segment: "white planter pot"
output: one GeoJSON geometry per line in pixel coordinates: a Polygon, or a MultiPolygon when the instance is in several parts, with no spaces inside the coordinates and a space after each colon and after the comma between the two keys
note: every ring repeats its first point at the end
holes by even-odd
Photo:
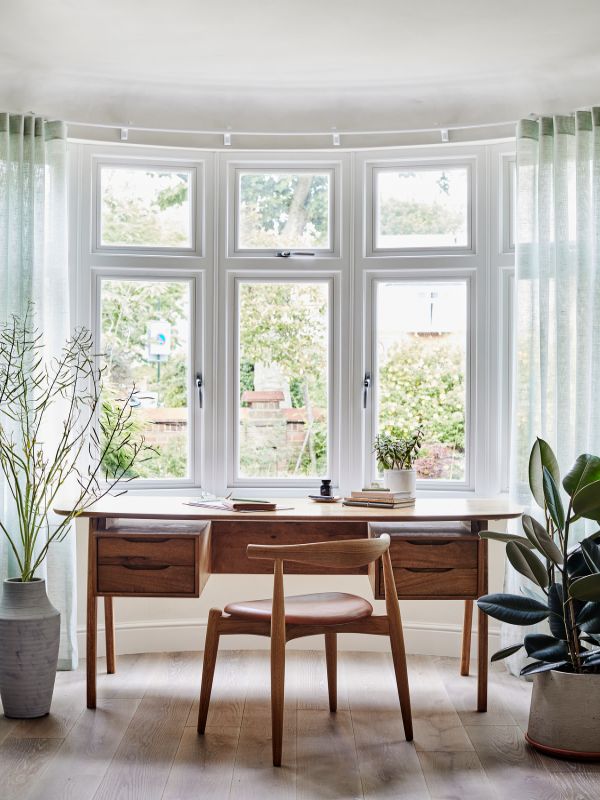
{"type": "Polygon", "coordinates": [[[600,759],[600,674],[578,674],[555,671],[548,671],[534,676],[530,713],[526,739],[532,746],[548,754],[560,757],[575,758],[600,759]]]}
{"type": "Polygon", "coordinates": [[[416,496],[416,472],[413,468],[409,470],[384,470],[384,486],[392,492],[402,492],[413,498],[416,496]]]}

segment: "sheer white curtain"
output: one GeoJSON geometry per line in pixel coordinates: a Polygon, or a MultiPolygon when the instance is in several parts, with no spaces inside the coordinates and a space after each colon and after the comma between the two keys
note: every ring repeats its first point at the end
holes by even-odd
{"type": "MultiPolygon", "coordinates": [[[[517,216],[514,379],[511,463],[511,491],[514,498],[527,509],[531,504],[527,475],[529,453],[536,435],[546,439],[554,449],[563,475],[581,452],[600,454],[600,107],[573,115],[520,121],[517,130],[517,216]]],[[[507,566],[505,590],[519,594],[527,581],[507,566]]],[[[503,646],[522,640],[523,630],[505,625],[502,631],[503,646]]],[[[515,670],[522,655],[512,658],[510,668],[515,670]]]]}
{"type": "MultiPolygon", "coordinates": [[[[33,301],[37,325],[43,333],[46,352],[49,357],[58,352],[70,333],[67,237],[67,174],[66,129],[64,124],[30,116],[0,113],[0,320],[5,321],[12,314],[22,314],[33,301]]],[[[75,667],[77,659],[76,626],[76,582],[74,530],[63,541],[52,545],[45,569],[50,599],[61,612],[61,640],[59,667],[67,669],[75,667]]],[[[4,540],[0,536],[0,579],[16,573],[4,540]]],[[[1,484],[0,513],[10,526],[13,513],[10,493],[1,484]]]]}

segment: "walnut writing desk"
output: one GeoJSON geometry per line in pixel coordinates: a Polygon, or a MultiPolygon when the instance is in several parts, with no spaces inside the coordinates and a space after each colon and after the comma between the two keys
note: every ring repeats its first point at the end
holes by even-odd
{"type": "MultiPolygon", "coordinates": [[[[271,565],[246,558],[246,546],[251,543],[285,544],[368,537],[390,532],[392,541],[390,550],[399,599],[440,599],[465,601],[461,674],[468,675],[470,654],[473,601],[488,591],[487,542],[477,535],[492,521],[519,517],[521,510],[501,499],[453,499],[417,500],[415,507],[399,509],[345,507],[340,504],[317,504],[299,497],[277,501],[291,510],[242,513],[185,505],[185,498],[124,495],[99,501],[82,516],[89,518],[87,617],[87,707],[96,707],[97,597],[105,598],[107,672],[115,672],[113,597],[199,597],[211,574],[266,573],[271,565]]],[[[486,615],[478,611],[478,676],[477,709],[484,712],[487,707],[488,628],[486,615]]],[[[383,598],[382,579],[377,566],[371,566],[369,576],[375,600],[383,598]]],[[[319,574],[319,568],[287,564],[289,572],[319,574]]],[[[367,568],[347,570],[342,574],[367,574],[367,568]]],[[[63,505],[57,512],[68,513],[63,505]]]]}

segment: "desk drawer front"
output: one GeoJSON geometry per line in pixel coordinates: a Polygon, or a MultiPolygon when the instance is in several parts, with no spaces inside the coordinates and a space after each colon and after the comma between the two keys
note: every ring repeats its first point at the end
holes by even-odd
{"type": "MultiPolygon", "coordinates": [[[[404,568],[394,567],[393,571],[399,597],[426,597],[433,598],[437,596],[444,597],[473,597],[477,595],[477,569],[433,567],[408,567],[404,568]]],[[[383,587],[383,576],[380,583],[383,587]]]]}
{"type": "Polygon", "coordinates": [[[98,537],[98,564],[105,565],[109,564],[114,565],[133,564],[139,566],[146,564],[152,567],[167,565],[172,566],[194,566],[195,560],[195,537],[175,537],[165,534],[165,536],[157,535],[147,536],[132,536],[98,537]]]}
{"type": "Polygon", "coordinates": [[[393,566],[398,568],[411,567],[417,568],[438,567],[446,568],[451,567],[471,569],[477,569],[477,541],[454,541],[450,540],[430,541],[423,541],[416,537],[413,539],[393,538],[390,547],[390,554],[393,566]]]}
{"type": "Polygon", "coordinates": [[[193,566],[159,566],[155,568],[141,567],[131,564],[129,565],[98,565],[97,582],[97,590],[100,594],[170,596],[197,596],[195,576],[195,570],[193,566]]]}

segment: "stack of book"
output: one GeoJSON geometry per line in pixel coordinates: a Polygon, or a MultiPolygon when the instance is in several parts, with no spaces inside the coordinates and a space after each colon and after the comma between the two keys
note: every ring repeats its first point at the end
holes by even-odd
{"type": "Polygon", "coordinates": [[[352,491],[350,496],[344,498],[343,505],[350,506],[375,507],[386,508],[397,508],[411,506],[415,505],[415,498],[407,492],[391,492],[385,489],[372,490],[366,489],[361,491],[352,491]]]}

